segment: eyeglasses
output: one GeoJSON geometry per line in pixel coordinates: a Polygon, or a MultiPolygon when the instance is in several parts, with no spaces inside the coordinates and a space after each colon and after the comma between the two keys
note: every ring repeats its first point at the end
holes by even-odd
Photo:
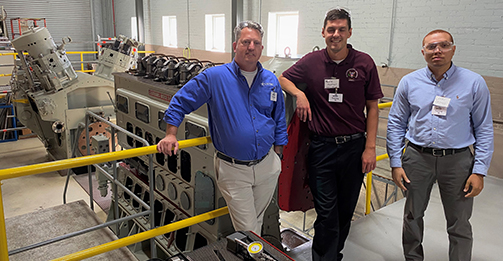
{"type": "Polygon", "coordinates": [[[425,51],[430,53],[435,51],[437,48],[437,47],[441,50],[439,51],[445,52],[449,51],[453,48],[454,44],[451,42],[443,41],[445,42],[440,42],[430,43],[424,46],[423,47],[423,48],[425,51]]]}

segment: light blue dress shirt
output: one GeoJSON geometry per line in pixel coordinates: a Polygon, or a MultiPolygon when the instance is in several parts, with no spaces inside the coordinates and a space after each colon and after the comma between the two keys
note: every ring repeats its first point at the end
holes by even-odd
{"type": "Polygon", "coordinates": [[[425,147],[442,149],[461,148],[474,144],[475,161],[472,173],[486,175],[489,167],[494,149],[490,94],[485,81],[479,74],[452,64],[451,68],[445,73],[443,79],[437,82],[433,74],[428,67],[415,71],[403,77],[398,86],[389,115],[387,130],[387,146],[391,167],[401,167],[401,157],[405,142],[404,138],[415,144],[425,147]],[[432,115],[432,109],[434,100],[437,96],[450,98],[445,116],[432,115]]]}
{"type": "Polygon", "coordinates": [[[258,71],[250,88],[235,61],[230,63],[210,68],[204,71],[191,80],[180,89],[171,100],[170,104],[165,113],[164,120],[168,123],[178,127],[182,122],[186,114],[190,113],[206,103],[208,110],[208,119],[212,141],[217,150],[238,160],[258,160],[268,153],[272,145],[286,145],[288,141],[285,112],[284,98],[277,77],[271,72],[263,68],[261,64],[257,63],[258,71]]]}

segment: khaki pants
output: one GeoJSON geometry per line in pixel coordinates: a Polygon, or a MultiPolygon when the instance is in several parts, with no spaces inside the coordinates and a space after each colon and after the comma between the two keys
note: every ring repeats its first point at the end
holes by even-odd
{"type": "Polygon", "coordinates": [[[259,164],[252,166],[241,165],[228,162],[214,156],[214,163],[217,180],[217,184],[227,204],[233,225],[236,231],[252,231],[260,236],[264,214],[272,199],[281,169],[281,162],[277,154],[271,149],[268,155],[259,164]]]}

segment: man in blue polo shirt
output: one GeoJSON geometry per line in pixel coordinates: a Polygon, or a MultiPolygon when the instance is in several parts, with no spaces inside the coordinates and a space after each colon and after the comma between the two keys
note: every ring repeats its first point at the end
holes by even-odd
{"type": "Polygon", "coordinates": [[[302,121],[308,121],[311,141],[308,154],[308,164],[309,184],[314,200],[317,217],[314,225],[315,233],[312,249],[313,261],[323,260],[330,261],[341,260],[344,243],[348,235],[353,214],[359,196],[364,173],[371,171],[376,167],[376,138],[378,118],[378,99],[383,97],[375,64],[369,55],[354,49],[347,41],[352,33],[350,13],[343,9],[334,9],[327,13],[322,31],[327,48],[307,54],[280,76],[280,82],[284,90],[296,97],[297,113],[302,121]],[[294,84],[307,83],[305,91],[298,90],[294,84]]]}
{"type": "Polygon", "coordinates": [[[445,30],[435,30],[424,36],[422,52],[427,66],[403,77],[398,86],[389,115],[387,130],[387,146],[394,183],[405,191],[407,197],[404,209],[402,239],[405,260],[424,260],[424,253],[422,243],[424,230],[423,217],[428,204],[433,183],[437,181],[447,223],[447,231],[449,235],[449,260],[471,260],[473,239],[471,226],[469,221],[473,207],[473,198],[483,190],[484,178],[489,168],[494,148],[490,94],[484,79],[476,73],[454,65],[452,61],[456,49],[452,35],[445,30]],[[409,141],[406,149],[402,156],[406,138],[409,141]],[[474,156],[469,148],[471,144],[474,148],[474,156]]]}
{"type": "Polygon", "coordinates": [[[186,115],[206,103],[208,108],[208,117],[212,141],[216,150],[215,159],[215,174],[217,178],[217,184],[227,204],[235,231],[252,231],[260,235],[264,213],[273,196],[281,168],[282,147],[287,144],[287,138],[284,101],[282,91],[278,81],[273,73],[264,69],[258,61],[263,50],[262,39],[264,31],[259,23],[249,21],[239,23],[234,30],[236,38],[233,48],[236,55],[231,63],[207,69],[187,83],[173,98],[163,118],[168,124],[165,137],[158,143],[158,151],[169,155],[176,154],[178,149],[176,134],[179,126],[186,115]]]}

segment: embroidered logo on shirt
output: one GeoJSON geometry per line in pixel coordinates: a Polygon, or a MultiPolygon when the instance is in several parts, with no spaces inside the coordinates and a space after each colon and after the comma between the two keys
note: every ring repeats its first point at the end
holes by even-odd
{"type": "Polygon", "coordinates": [[[347,77],[349,81],[354,81],[358,76],[358,72],[355,68],[351,68],[346,71],[346,77],[347,77]]]}
{"type": "Polygon", "coordinates": [[[274,84],[272,83],[266,83],[262,82],[261,85],[264,86],[274,86],[274,84]]]}

